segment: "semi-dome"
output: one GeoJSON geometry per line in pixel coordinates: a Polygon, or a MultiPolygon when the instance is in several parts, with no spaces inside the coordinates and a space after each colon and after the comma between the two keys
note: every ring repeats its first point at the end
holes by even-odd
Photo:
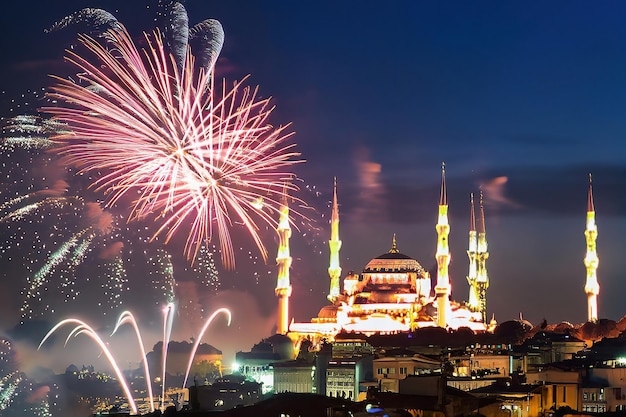
{"type": "Polygon", "coordinates": [[[418,263],[418,261],[404,254],[400,253],[397,247],[395,235],[394,234],[392,242],[392,248],[387,252],[371,260],[365,267],[363,271],[365,273],[394,272],[416,272],[423,277],[426,273],[425,269],[418,263]]]}
{"type": "Polygon", "coordinates": [[[336,305],[330,304],[332,305],[327,305],[322,307],[318,313],[318,317],[321,319],[336,319],[337,315],[338,308],[336,305]]]}

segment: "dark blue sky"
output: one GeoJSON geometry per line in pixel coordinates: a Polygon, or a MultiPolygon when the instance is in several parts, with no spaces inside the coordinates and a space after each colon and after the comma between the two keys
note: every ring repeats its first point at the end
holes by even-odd
{"type": "MultiPolygon", "coordinates": [[[[537,324],[540,320],[581,322],[586,319],[584,235],[588,172],[593,172],[599,236],[599,316],[616,320],[625,314],[621,294],[626,290],[623,249],[626,226],[626,146],[626,3],[615,1],[592,3],[584,1],[471,2],[373,1],[219,1],[189,0],[184,3],[192,24],[210,17],[222,21],[226,41],[215,71],[230,81],[251,73],[250,83],[260,85],[261,95],[275,98],[274,123],[293,122],[294,139],[307,162],[298,168],[298,175],[322,194],[311,204],[324,208],[330,197],[333,176],[338,179],[341,208],[342,265],[345,271],[362,269],[368,260],[388,250],[393,232],[397,234],[399,249],[422,263],[428,269],[433,269],[440,164],[446,162],[450,205],[453,299],[466,300],[467,242],[469,194],[486,185],[486,222],[490,247],[488,309],[501,322],[520,315],[537,324]]],[[[135,35],[156,26],[149,1],[37,1],[9,3],[0,19],[1,77],[4,101],[23,89],[47,84],[46,74],[61,71],[62,35],[44,35],[43,28],[84,6],[101,7],[115,14],[135,35]]],[[[306,320],[323,305],[327,288],[327,252],[313,256],[311,246],[293,239],[295,320],[306,320]]],[[[269,316],[275,308],[271,281],[259,307],[269,316]]]]}

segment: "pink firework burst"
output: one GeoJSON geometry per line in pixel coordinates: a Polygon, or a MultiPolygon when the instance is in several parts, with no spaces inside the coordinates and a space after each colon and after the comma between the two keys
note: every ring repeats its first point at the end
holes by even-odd
{"type": "Polygon", "coordinates": [[[193,56],[188,49],[184,65],[178,70],[173,56],[166,51],[160,34],[145,35],[147,47],[139,49],[121,24],[117,29],[109,30],[100,41],[84,35],[79,38],[93,60],[68,50],[67,60],[79,68],[78,82],[56,77],[57,83],[48,94],[58,102],[58,106],[42,109],[69,128],[53,137],[58,152],[82,173],[91,172],[98,175],[92,186],[106,193],[109,206],[130,195],[132,202],[128,221],[152,216],[160,223],[154,237],[164,234],[167,242],[180,229],[187,233],[185,253],[192,263],[201,245],[217,235],[224,265],[233,268],[235,261],[230,232],[233,221],[243,223],[266,260],[267,252],[258,233],[258,219],[275,226],[283,189],[294,190],[292,166],[302,161],[288,140],[291,136],[284,126],[274,127],[267,121],[273,109],[268,99],[258,99],[257,90],[242,86],[242,81],[215,91],[210,69],[195,68],[193,56]]]}

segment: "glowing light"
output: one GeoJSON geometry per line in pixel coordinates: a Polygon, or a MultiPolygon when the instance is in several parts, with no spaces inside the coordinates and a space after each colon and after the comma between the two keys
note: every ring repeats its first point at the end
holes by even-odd
{"type": "Polygon", "coordinates": [[[94,330],[87,324],[80,320],[71,318],[63,320],[55,325],[44,337],[38,347],[38,351],[42,346],[53,333],[61,327],[67,324],[74,324],[78,325],[70,332],[68,339],[72,336],[77,336],[81,334],[84,334],[90,337],[101,349],[105,355],[111,366],[114,370],[117,377],[126,396],[133,413],[137,414],[137,408],[129,387],[114,357],[106,345],[94,330]]]}
{"type": "Polygon", "coordinates": [[[147,387],[148,394],[150,398],[150,411],[152,412],[155,410],[154,405],[153,393],[152,388],[152,379],[151,379],[149,367],[147,362],[147,358],[142,338],[136,321],[132,313],[128,311],[123,311],[119,317],[115,327],[111,335],[112,337],[120,326],[126,323],[130,323],[134,330],[140,349],[142,360],[144,366],[144,370],[147,387]]]}
{"type": "Polygon", "coordinates": [[[105,34],[106,43],[83,35],[80,40],[97,61],[92,62],[71,51],[67,59],[81,70],[78,83],[59,77],[49,96],[59,102],[59,106],[45,108],[55,122],[67,125],[67,129],[54,136],[60,155],[82,172],[104,172],[91,185],[109,195],[109,205],[127,196],[139,195],[132,201],[129,221],[153,215],[162,221],[154,236],[165,235],[167,242],[190,219],[184,252],[193,260],[202,244],[212,239],[215,230],[218,237],[223,263],[232,268],[235,262],[229,228],[235,219],[244,225],[265,259],[267,252],[258,234],[257,218],[271,225],[276,225],[271,213],[279,211],[280,203],[277,197],[286,182],[289,189],[297,189],[290,181],[295,176],[286,169],[299,161],[292,145],[284,143],[292,135],[286,132],[287,126],[273,127],[267,122],[272,110],[268,99],[257,100],[258,89],[243,88],[240,81],[229,90],[224,83],[218,98],[214,93],[212,73],[204,68],[195,69],[193,56],[188,52],[180,68],[166,52],[160,34],[146,35],[147,48],[139,51],[121,24],[105,34]],[[258,210],[258,201],[262,196],[266,210],[258,210]]]}
{"type": "Polygon", "coordinates": [[[193,362],[194,357],[197,350],[206,331],[214,319],[218,314],[223,313],[227,315],[228,319],[228,324],[230,327],[231,319],[231,313],[228,309],[224,308],[220,308],[213,313],[206,321],[195,342],[191,351],[186,372],[183,382],[182,388],[185,388],[189,375],[193,362]]]}
{"type": "MultiPolygon", "coordinates": [[[[115,373],[128,399],[129,403],[135,414],[137,409],[129,387],[114,357],[101,338],[89,325],[78,319],[71,318],[59,321],[44,337],[37,348],[40,349],[50,337],[54,333],[60,328],[68,324],[77,325],[70,331],[65,340],[65,345],[74,337],[83,334],[94,340],[103,351],[115,373]]],[[[111,336],[113,336],[122,325],[128,323],[132,325],[140,348],[148,390],[151,410],[155,409],[152,389],[151,385],[152,381],[146,354],[138,324],[133,314],[128,311],[124,311],[119,316],[111,336]]],[[[163,327],[162,364],[163,372],[155,380],[162,384],[160,408],[165,404],[167,352],[172,329],[174,313],[174,304],[170,303],[163,310],[163,327]]],[[[231,312],[226,308],[219,308],[209,316],[200,332],[196,342],[191,350],[183,388],[188,378],[195,354],[205,333],[210,325],[219,314],[225,314],[227,318],[227,325],[231,324],[231,312]]],[[[3,380],[0,378],[0,411],[4,395],[9,400],[13,393],[3,389],[3,380]]],[[[8,376],[4,378],[8,380],[12,376],[8,376]]]]}
{"type": "Polygon", "coordinates": [[[161,406],[162,407],[165,400],[166,380],[166,372],[167,356],[168,346],[170,338],[173,321],[174,303],[169,303],[163,310],[163,338],[162,361],[162,377],[161,379],[162,383],[161,406]]]}
{"type": "Polygon", "coordinates": [[[599,259],[596,250],[596,241],[598,234],[598,230],[595,221],[595,207],[593,199],[592,184],[592,177],[589,173],[588,207],[587,210],[587,216],[585,233],[586,245],[586,254],[584,260],[584,264],[586,268],[586,280],[584,289],[588,299],[588,321],[596,321],[598,317],[597,297],[600,289],[597,279],[597,270],[599,263],[599,259]]]}

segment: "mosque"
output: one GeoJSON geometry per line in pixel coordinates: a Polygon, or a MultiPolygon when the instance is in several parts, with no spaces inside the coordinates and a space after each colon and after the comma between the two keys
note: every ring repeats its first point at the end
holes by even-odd
{"type": "MultiPolygon", "coordinates": [[[[283,200],[278,227],[279,245],[277,257],[278,270],[277,285],[275,291],[278,301],[277,333],[288,336],[295,344],[303,340],[309,340],[315,344],[323,340],[332,342],[337,334],[351,332],[369,335],[408,332],[425,327],[439,327],[448,329],[469,328],[476,332],[491,332],[497,324],[494,318],[487,320],[487,291],[489,284],[486,262],[489,256],[486,233],[482,191],[479,200],[479,214],[475,216],[473,194],[470,200],[470,222],[467,254],[469,263],[467,278],[469,286],[468,301],[458,302],[451,299],[448,267],[450,260],[448,237],[450,230],[444,165],[442,165],[441,186],[438,212],[436,253],[437,269],[436,284],[432,287],[430,275],[417,260],[400,252],[394,235],[389,251],[376,257],[367,263],[360,274],[351,272],[342,278],[339,254],[342,243],[339,237],[339,216],[336,181],[334,185],[331,224],[329,276],[330,280],[329,301],[310,322],[295,322],[289,320],[289,298],[292,288],[289,281],[289,270],[291,263],[289,240],[291,233],[289,222],[289,210],[286,195],[283,200]]],[[[598,263],[595,247],[597,233],[590,175],[589,185],[586,232],[587,252],[584,261],[587,272],[585,291],[588,301],[588,321],[597,321],[597,297],[599,290],[596,274],[598,263]]]]}

